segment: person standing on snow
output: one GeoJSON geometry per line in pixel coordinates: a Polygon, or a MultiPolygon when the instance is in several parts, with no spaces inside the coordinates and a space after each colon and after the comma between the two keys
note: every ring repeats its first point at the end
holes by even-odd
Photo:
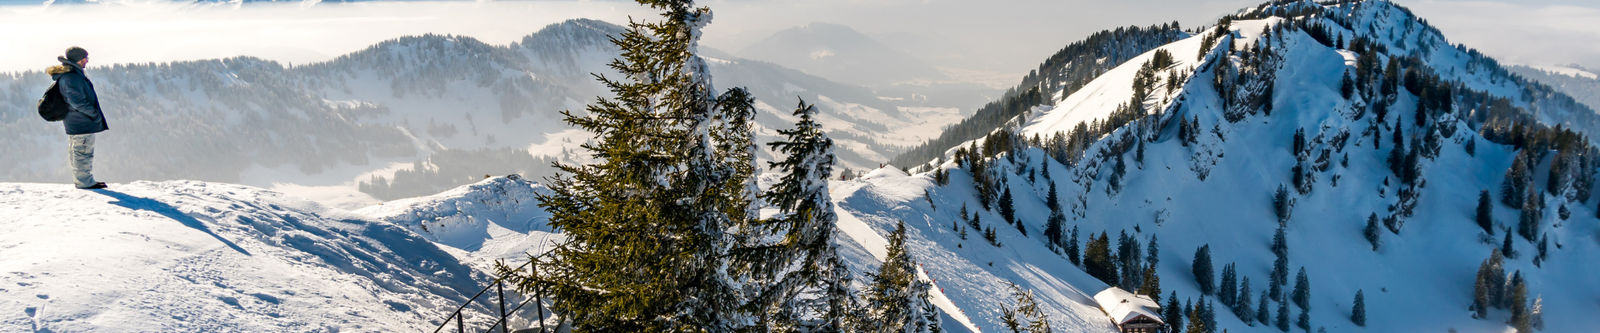
{"type": "Polygon", "coordinates": [[[69,164],[74,176],[75,187],[82,189],[102,189],[108,186],[103,182],[96,182],[91,172],[94,153],[95,134],[109,129],[92,83],[85,75],[85,69],[89,61],[88,52],[80,47],[70,47],[64,56],[57,59],[63,64],[46,69],[56,82],[59,92],[71,110],[63,121],[66,133],[69,137],[69,164]]]}

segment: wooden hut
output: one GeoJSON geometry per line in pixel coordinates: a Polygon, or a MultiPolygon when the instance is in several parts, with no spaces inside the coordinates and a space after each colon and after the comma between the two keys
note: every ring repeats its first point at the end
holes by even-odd
{"type": "Polygon", "coordinates": [[[1112,287],[1095,295],[1094,299],[1120,330],[1125,333],[1157,333],[1166,332],[1164,322],[1160,316],[1160,306],[1148,296],[1134,294],[1116,287],[1112,287]]]}

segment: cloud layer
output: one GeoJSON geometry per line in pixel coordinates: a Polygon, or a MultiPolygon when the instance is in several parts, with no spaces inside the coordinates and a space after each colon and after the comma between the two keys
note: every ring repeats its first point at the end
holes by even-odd
{"type": "MultiPolygon", "coordinates": [[[[156,2],[61,6],[19,5],[0,1],[0,72],[37,69],[53,64],[53,58],[68,46],[83,46],[92,51],[98,64],[192,60],[247,55],[285,62],[301,63],[325,60],[395,37],[428,33],[466,35],[494,44],[508,44],[551,23],[580,16],[624,24],[628,18],[655,19],[657,14],[630,1],[565,1],[445,2],[278,3],[202,5],[156,2]]],[[[943,67],[1017,78],[1063,46],[1096,31],[1131,25],[1146,25],[1177,21],[1187,28],[1202,25],[1261,0],[701,0],[717,12],[713,24],[708,27],[703,45],[734,52],[783,29],[814,22],[841,23],[943,67]]],[[[1600,68],[1600,23],[1600,5],[1590,0],[1525,0],[1521,1],[1401,0],[1457,41],[1509,62],[1531,64],[1578,63],[1600,68]]]]}

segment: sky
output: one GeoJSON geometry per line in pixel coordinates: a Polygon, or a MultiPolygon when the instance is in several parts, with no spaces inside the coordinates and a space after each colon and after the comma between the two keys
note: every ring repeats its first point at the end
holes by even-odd
{"type": "MultiPolygon", "coordinates": [[[[71,6],[42,6],[29,1],[0,0],[0,71],[37,70],[49,65],[67,46],[84,46],[98,64],[195,60],[244,55],[295,63],[322,61],[396,37],[428,33],[466,35],[501,46],[563,19],[583,17],[622,23],[631,17],[656,19],[653,12],[630,1],[383,2],[192,5],[150,0],[71,6]]],[[[1198,26],[1263,0],[702,0],[716,12],[702,44],[733,53],[782,29],[814,22],[841,23],[943,67],[995,74],[1014,81],[1055,51],[1094,32],[1117,27],[1177,21],[1184,27],[1198,26]]],[[[1600,23],[1600,2],[1589,0],[1521,0],[1517,1],[1397,0],[1442,29],[1453,42],[1464,43],[1507,62],[1542,65],[1574,63],[1600,68],[1600,23]]]]}

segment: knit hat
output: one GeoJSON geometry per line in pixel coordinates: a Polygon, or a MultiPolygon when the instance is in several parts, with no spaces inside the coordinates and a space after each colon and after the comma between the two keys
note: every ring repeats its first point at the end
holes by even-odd
{"type": "Polygon", "coordinates": [[[88,52],[83,48],[75,46],[67,49],[65,57],[68,61],[76,63],[77,62],[88,57],[88,52]]]}

